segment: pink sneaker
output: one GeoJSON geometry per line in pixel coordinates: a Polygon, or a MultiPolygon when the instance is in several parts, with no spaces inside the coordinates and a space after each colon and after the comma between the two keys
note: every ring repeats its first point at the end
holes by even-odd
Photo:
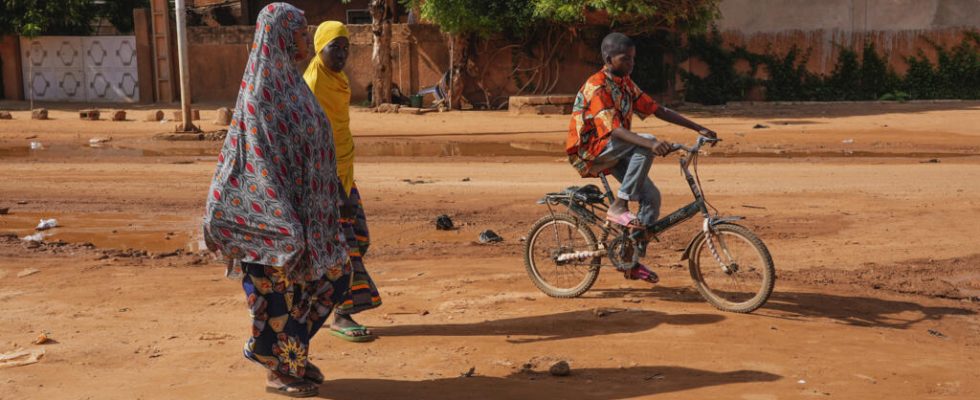
{"type": "Polygon", "coordinates": [[[629,270],[624,273],[626,279],[633,280],[642,280],[650,283],[655,284],[659,282],[659,278],[657,274],[642,264],[637,264],[636,266],[629,270]]]}
{"type": "Polygon", "coordinates": [[[632,213],[627,211],[621,214],[615,215],[608,212],[606,216],[606,220],[619,225],[624,226],[633,227],[637,226],[635,222],[637,217],[632,213]]]}

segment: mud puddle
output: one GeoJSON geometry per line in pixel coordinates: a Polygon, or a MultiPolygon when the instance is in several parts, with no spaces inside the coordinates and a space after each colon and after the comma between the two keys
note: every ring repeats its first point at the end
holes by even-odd
{"type": "Polygon", "coordinates": [[[114,213],[73,214],[66,213],[14,213],[0,216],[0,232],[14,233],[19,237],[41,233],[44,241],[63,241],[71,243],[91,243],[100,248],[119,249],[138,249],[154,252],[167,252],[181,249],[191,251],[201,250],[200,238],[197,232],[198,219],[177,215],[158,215],[114,213]],[[34,231],[40,219],[53,219],[57,219],[58,227],[40,232],[34,231]]]}
{"type": "Polygon", "coordinates": [[[564,149],[560,144],[531,142],[453,142],[443,143],[421,142],[377,142],[357,145],[356,151],[358,156],[389,156],[412,157],[444,157],[459,156],[482,157],[507,156],[559,156],[564,154],[564,149]]]}
{"type": "Polygon", "coordinates": [[[43,147],[35,149],[29,145],[0,146],[0,160],[5,159],[61,160],[72,158],[88,158],[92,159],[111,158],[156,157],[216,156],[218,149],[197,147],[180,147],[156,149],[150,149],[104,144],[91,145],[86,143],[84,144],[42,144],[43,147]]]}

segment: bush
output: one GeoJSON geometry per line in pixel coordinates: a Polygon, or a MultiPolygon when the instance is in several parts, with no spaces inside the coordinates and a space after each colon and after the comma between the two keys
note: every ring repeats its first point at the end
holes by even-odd
{"type": "Polygon", "coordinates": [[[707,104],[722,104],[728,101],[744,99],[748,89],[757,84],[766,88],[766,99],[772,101],[821,101],[937,99],[980,99],[980,32],[967,31],[962,42],[950,49],[931,42],[938,55],[935,65],[920,49],[918,55],[906,58],[909,69],[903,78],[888,66],[885,56],[879,54],[873,43],[866,44],[860,53],[840,46],[837,61],[829,75],[823,76],[810,73],[806,67],[810,53],[793,47],[784,55],[751,53],[739,46],[731,50],[725,49],[717,30],[705,35],[691,36],[687,48],[678,49],[679,62],[694,56],[708,64],[709,74],[703,77],[681,70],[680,75],[685,85],[685,100],[707,104]],[[738,74],[733,66],[740,60],[748,61],[752,67],[749,74],[738,74]],[[767,69],[769,77],[761,81],[753,78],[759,65],[767,69]]]}

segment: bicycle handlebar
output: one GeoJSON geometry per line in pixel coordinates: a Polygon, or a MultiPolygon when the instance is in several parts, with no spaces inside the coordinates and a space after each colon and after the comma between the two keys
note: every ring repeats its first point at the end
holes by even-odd
{"type": "Polygon", "coordinates": [[[696,144],[691,147],[688,147],[682,144],[677,143],[673,143],[671,147],[672,148],[671,152],[679,150],[683,150],[691,154],[697,153],[704,143],[716,143],[721,141],[721,139],[715,138],[714,139],[703,136],[699,136],[697,140],[696,144]]]}

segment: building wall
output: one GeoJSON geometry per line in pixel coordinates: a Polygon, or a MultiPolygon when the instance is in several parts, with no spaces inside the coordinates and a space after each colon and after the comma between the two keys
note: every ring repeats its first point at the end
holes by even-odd
{"type": "MultiPolygon", "coordinates": [[[[980,29],[980,0],[723,0],[721,4],[722,17],[717,23],[726,43],[746,46],[751,52],[783,54],[793,46],[810,51],[809,70],[818,73],[828,74],[836,61],[839,45],[859,50],[869,40],[888,57],[891,67],[902,74],[907,68],[904,58],[921,50],[935,57],[925,38],[948,47],[960,42],[964,28],[980,29]]],[[[253,26],[189,27],[189,34],[193,100],[197,102],[234,102],[251,43],[253,26]]],[[[407,95],[438,82],[449,66],[449,50],[446,38],[436,26],[395,24],[393,30],[393,81],[407,95]]],[[[473,64],[481,71],[483,88],[471,84],[464,92],[472,102],[483,103],[485,89],[493,105],[500,104],[505,97],[518,92],[523,81],[514,78],[515,59],[512,51],[501,51],[508,43],[492,40],[475,44],[472,55],[473,64]]],[[[600,64],[595,43],[588,43],[579,37],[559,45],[560,61],[541,81],[552,84],[549,93],[574,93],[588,75],[594,72],[600,64]]],[[[371,32],[368,25],[350,25],[352,48],[347,70],[352,84],[352,101],[365,101],[373,72],[371,32]]],[[[346,20],[346,9],[366,9],[368,0],[352,0],[348,5],[336,0],[294,0],[294,4],[306,11],[312,30],[323,20],[346,20]]],[[[0,56],[3,60],[4,98],[21,98],[23,91],[16,37],[0,38],[0,56]]],[[[704,72],[704,65],[695,59],[681,66],[696,72],[704,72]]],[[[223,2],[223,0],[191,0],[191,5],[200,6],[223,2]]],[[[270,0],[251,0],[246,2],[255,11],[270,0]]],[[[532,88],[525,88],[524,93],[533,93],[532,88]]],[[[542,49],[534,48],[537,55],[542,49]]]]}
{"type": "Polygon", "coordinates": [[[786,31],[816,31],[821,30],[851,32],[925,30],[970,27],[980,27],[980,1],[974,0],[723,0],[720,5],[722,17],[717,24],[722,31],[737,31],[747,35],[759,33],[776,33],[786,31]]]}
{"type": "Polygon", "coordinates": [[[0,78],[2,78],[3,90],[0,94],[0,98],[10,100],[22,100],[23,98],[22,63],[20,53],[19,38],[16,36],[0,36],[0,68],[0,78]]]}
{"type": "Polygon", "coordinates": [[[915,55],[921,50],[934,60],[935,52],[929,41],[948,47],[958,44],[963,38],[963,30],[980,30],[980,0],[723,0],[720,5],[721,17],[716,23],[727,44],[746,46],[748,50],[757,53],[771,52],[781,56],[794,46],[810,53],[809,71],[828,75],[835,64],[840,46],[860,51],[866,43],[872,43],[880,53],[886,56],[891,67],[901,74],[907,70],[906,57],[915,55]]]}
{"type": "MultiPolygon", "coordinates": [[[[254,31],[253,26],[230,26],[226,27],[188,27],[189,57],[193,102],[231,102],[235,100],[248,56],[254,31]]],[[[406,94],[416,93],[419,89],[435,84],[448,68],[449,62],[445,38],[435,26],[395,24],[393,28],[392,53],[393,82],[406,94]]],[[[345,70],[351,82],[352,102],[361,102],[367,99],[367,85],[371,83],[374,68],[371,59],[373,43],[369,25],[349,25],[351,40],[351,53],[345,70]]],[[[298,64],[301,70],[305,69],[307,62],[298,64]]],[[[310,25],[311,35],[317,25],[310,25]]]]}
{"type": "MultiPolygon", "coordinates": [[[[720,5],[721,17],[716,23],[727,46],[743,46],[752,53],[767,53],[783,56],[793,47],[810,55],[807,67],[810,72],[827,75],[831,74],[842,47],[861,52],[865,44],[873,44],[878,52],[887,60],[888,66],[901,75],[909,69],[905,58],[921,53],[935,62],[937,53],[930,42],[949,48],[962,42],[966,30],[980,30],[980,0],[723,0],[720,5]]],[[[679,66],[700,75],[707,74],[707,65],[695,58],[679,66]]],[[[743,73],[749,70],[747,62],[737,66],[743,73]]],[[[756,77],[765,78],[767,73],[763,68],[756,77]]]]}

